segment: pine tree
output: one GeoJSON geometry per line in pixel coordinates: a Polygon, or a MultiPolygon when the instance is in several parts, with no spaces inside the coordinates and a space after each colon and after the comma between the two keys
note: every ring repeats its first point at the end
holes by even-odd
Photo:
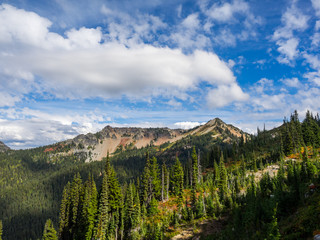
{"type": "Polygon", "coordinates": [[[160,200],[161,192],[161,182],[159,177],[160,173],[159,166],[155,157],[153,157],[150,171],[151,180],[153,195],[157,200],[160,200]]]}
{"type": "Polygon", "coordinates": [[[220,162],[219,171],[220,177],[219,185],[219,190],[222,200],[228,193],[228,180],[227,169],[226,171],[224,160],[223,153],[221,153],[220,162]]]}
{"type": "Polygon", "coordinates": [[[108,185],[107,174],[104,170],[103,172],[103,176],[101,193],[100,195],[98,211],[97,224],[95,228],[94,233],[95,239],[100,240],[105,240],[107,230],[108,226],[109,217],[108,210],[109,212],[108,193],[108,185]]]}
{"type": "Polygon", "coordinates": [[[70,214],[70,191],[71,185],[69,181],[64,188],[62,198],[60,210],[60,214],[59,219],[60,219],[59,224],[59,235],[61,239],[70,239],[69,234],[69,227],[70,218],[69,220],[70,214]]]}
{"type": "Polygon", "coordinates": [[[72,239],[76,237],[80,230],[77,225],[79,222],[79,216],[81,212],[82,203],[83,195],[83,187],[81,178],[78,172],[74,177],[73,181],[71,183],[68,183],[64,189],[62,199],[60,210],[59,236],[63,239],[72,239]]]}
{"type": "MultiPolygon", "coordinates": [[[[42,240],[58,240],[57,234],[56,230],[55,230],[52,222],[51,219],[48,219],[45,224],[44,231],[43,233],[42,240]]],[[[0,235],[1,236],[1,233],[0,235]]],[[[0,238],[1,240],[1,237],[0,238]]]]}
{"type": "Polygon", "coordinates": [[[192,182],[194,188],[197,185],[198,181],[198,160],[196,151],[195,147],[193,147],[192,156],[191,154],[192,160],[192,182]]]}
{"type": "Polygon", "coordinates": [[[161,201],[164,201],[165,189],[165,169],[166,167],[164,162],[163,162],[161,174],[161,201]]]}
{"type": "Polygon", "coordinates": [[[130,183],[126,191],[126,195],[124,205],[124,222],[126,234],[126,236],[130,235],[132,230],[134,230],[140,223],[140,203],[138,193],[136,190],[134,183],[130,183]]]}
{"type": "Polygon", "coordinates": [[[159,167],[157,161],[157,160],[154,156],[150,162],[150,160],[148,154],[147,156],[147,160],[144,171],[143,175],[142,184],[142,202],[146,204],[147,208],[152,198],[154,197],[159,200],[161,200],[161,182],[159,178],[160,170],[159,172],[159,167]]]}
{"type": "Polygon", "coordinates": [[[151,190],[152,190],[151,181],[151,175],[150,171],[151,165],[149,157],[149,156],[148,152],[146,158],[146,163],[142,177],[142,202],[146,204],[150,204],[149,203],[151,199],[149,195],[151,190]]]}
{"type": "Polygon", "coordinates": [[[198,171],[197,176],[197,183],[200,184],[201,180],[201,171],[200,156],[200,151],[198,148],[197,166],[198,171]]]}
{"type": "Polygon", "coordinates": [[[278,224],[276,216],[276,212],[277,212],[276,208],[274,208],[272,217],[272,221],[268,224],[267,229],[267,238],[265,239],[272,240],[276,240],[280,239],[281,236],[279,231],[278,224]]]}
{"type": "Polygon", "coordinates": [[[117,211],[118,211],[120,204],[122,196],[121,188],[118,181],[116,177],[115,171],[114,171],[113,167],[110,167],[110,169],[108,173],[108,197],[109,207],[109,211],[111,214],[111,215],[117,211]]]}
{"type": "Polygon", "coordinates": [[[89,176],[89,178],[84,185],[84,194],[83,205],[81,215],[81,220],[79,226],[82,231],[82,232],[81,236],[78,236],[78,239],[84,239],[88,240],[92,239],[95,220],[97,213],[98,198],[98,194],[95,183],[92,176],[89,176]]]}
{"type": "Polygon", "coordinates": [[[183,201],[183,194],[184,176],[183,169],[179,160],[177,156],[175,164],[173,166],[173,175],[171,181],[173,192],[177,197],[178,195],[178,203],[179,207],[182,207],[183,201]]]}
{"type": "Polygon", "coordinates": [[[2,220],[0,220],[0,240],[2,240],[2,236],[3,230],[2,220]]]}

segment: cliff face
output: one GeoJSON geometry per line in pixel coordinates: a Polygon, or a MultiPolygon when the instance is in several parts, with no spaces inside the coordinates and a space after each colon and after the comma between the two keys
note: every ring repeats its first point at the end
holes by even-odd
{"type": "MultiPolygon", "coordinates": [[[[244,136],[245,140],[248,135],[239,129],[231,125],[226,124],[221,120],[217,118],[211,120],[205,124],[189,130],[162,128],[134,128],[136,127],[120,128],[107,126],[100,131],[94,134],[90,133],[85,135],[81,135],[63,142],[59,144],[63,146],[68,146],[67,151],[59,154],[72,154],[79,155],[87,161],[97,161],[101,160],[109,154],[128,149],[140,148],[145,147],[148,145],[153,145],[158,146],[167,142],[172,143],[190,135],[198,135],[211,134],[213,139],[218,138],[225,142],[230,142],[234,139],[244,136]]],[[[50,152],[51,147],[45,150],[50,152]]]]}

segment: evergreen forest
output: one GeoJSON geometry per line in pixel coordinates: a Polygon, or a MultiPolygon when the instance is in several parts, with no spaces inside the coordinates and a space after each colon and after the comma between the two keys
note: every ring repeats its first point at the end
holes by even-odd
{"type": "Polygon", "coordinates": [[[225,141],[221,138],[212,138],[212,133],[201,135],[191,135],[173,143],[166,143],[160,146],[149,145],[140,149],[129,149],[110,154],[102,161],[86,163],[74,155],[56,154],[54,158],[42,147],[25,150],[10,150],[0,153],[0,239],[8,240],[25,239],[59,239],[63,240],[94,239],[104,240],[143,239],[157,240],[174,239],[259,239],[312,239],[316,234],[320,234],[320,116],[307,111],[302,123],[296,110],[289,118],[285,118],[281,126],[272,130],[258,129],[256,135],[244,135],[225,141]]]}

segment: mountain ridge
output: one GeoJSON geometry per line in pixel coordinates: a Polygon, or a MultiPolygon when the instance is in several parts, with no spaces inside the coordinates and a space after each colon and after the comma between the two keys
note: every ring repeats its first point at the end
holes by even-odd
{"type": "Polygon", "coordinates": [[[0,152],[4,152],[10,150],[11,148],[7,146],[7,145],[0,141],[0,152]]]}
{"type": "MultiPolygon", "coordinates": [[[[58,154],[71,154],[80,155],[84,158],[86,162],[95,161],[99,161],[106,157],[108,153],[112,155],[119,151],[136,148],[138,149],[150,145],[159,146],[165,143],[174,143],[190,135],[197,136],[208,134],[211,134],[213,140],[219,138],[224,142],[230,142],[235,138],[239,138],[244,137],[244,141],[248,138],[249,134],[230,124],[227,124],[219,118],[214,118],[204,124],[188,130],[178,129],[171,129],[167,127],[161,128],[120,127],[113,127],[108,125],[101,130],[95,133],[81,134],[72,139],[70,139],[57,143],[59,149],[65,149],[58,154]]],[[[51,147],[49,146],[43,151],[48,152],[57,152],[57,147],[51,147]]]]}

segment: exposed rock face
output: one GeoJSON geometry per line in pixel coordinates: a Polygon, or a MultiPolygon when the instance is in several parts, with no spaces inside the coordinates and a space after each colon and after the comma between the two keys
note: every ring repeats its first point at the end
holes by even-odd
{"type": "Polygon", "coordinates": [[[202,135],[212,133],[212,138],[220,138],[225,142],[230,142],[234,138],[239,138],[244,136],[245,140],[248,135],[239,129],[231,125],[228,125],[218,118],[216,118],[203,125],[190,130],[162,128],[135,128],[137,127],[122,128],[107,126],[100,131],[94,134],[90,133],[85,135],[80,135],[72,139],[63,142],[63,144],[72,146],[70,149],[69,153],[86,155],[86,161],[93,161],[100,160],[105,157],[106,157],[108,152],[111,154],[119,150],[138,148],[144,147],[151,144],[157,146],[167,142],[171,143],[179,140],[189,135],[202,135]]]}
{"type": "Polygon", "coordinates": [[[4,143],[0,141],[0,152],[4,152],[10,150],[10,148],[4,144],[4,143]]]}

